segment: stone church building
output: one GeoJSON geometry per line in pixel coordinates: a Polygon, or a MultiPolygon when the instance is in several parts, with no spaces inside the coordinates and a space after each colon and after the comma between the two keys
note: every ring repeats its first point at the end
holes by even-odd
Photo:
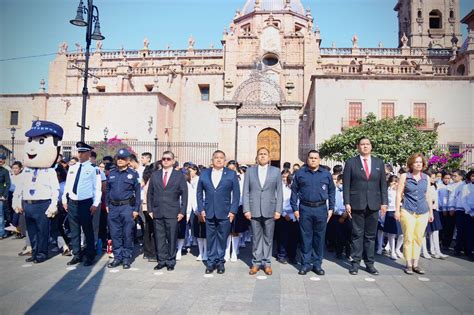
{"type": "MultiPolygon", "coordinates": [[[[198,49],[193,38],[189,38],[187,50],[151,50],[149,41],[145,38],[142,50],[101,51],[102,43],[98,41],[91,55],[87,120],[86,141],[101,140],[106,127],[110,135],[130,140],[188,142],[214,142],[232,158],[244,163],[253,162],[257,146],[270,147],[272,160],[296,162],[302,159],[299,148],[306,145],[316,145],[347,128],[357,124],[357,120],[373,111],[380,119],[401,115],[423,118],[425,130],[438,129],[440,143],[455,145],[474,143],[474,10],[464,18],[460,16],[459,0],[399,0],[394,7],[398,20],[399,47],[389,48],[380,47],[370,48],[359,47],[358,36],[372,36],[368,34],[353,35],[352,44],[344,49],[323,41],[310,10],[306,10],[299,0],[247,0],[222,33],[222,48],[198,49]],[[463,41],[460,29],[462,22],[468,26],[468,38],[463,41]]],[[[0,95],[1,124],[0,139],[9,139],[8,127],[16,127],[22,135],[34,119],[49,119],[65,126],[65,140],[79,140],[80,129],[75,126],[81,118],[84,54],[83,50],[69,51],[64,42],[49,69],[47,91],[43,80],[39,92],[30,94],[0,95]]]]}

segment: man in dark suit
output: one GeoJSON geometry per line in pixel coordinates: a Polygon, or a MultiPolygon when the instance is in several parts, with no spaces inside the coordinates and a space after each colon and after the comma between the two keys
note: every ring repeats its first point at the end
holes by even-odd
{"type": "Polygon", "coordinates": [[[218,274],[223,274],[225,271],[224,265],[225,261],[224,259],[226,246],[226,241],[230,232],[231,224],[238,210],[240,198],[240,189],[237,174],[224,166],[225,160],[225,152],[218,150],[213,153],[212,160],[212,168],[204,170],[200,176],[197,188],[197,197],[198,209],[202,219],[206,224],[206,233],[208,256],[206,274],[210,274],[216,269],[218,274]]]}
{"type": "Polygon", "coordinates": [[[178,227],[178,222],[183,219],[187,208],[188,192],[185,176],[181,172],[174,170],[175,156],[171,151],[165,151],[162,156],[162,169],[153,173],[150,179],[147,194],[147,204],[150,215],[153,219],[155,231],[155,241],[157,248],[158,263],[154,269],[158,270],[166,267],[170,271],[174,270],[176,263],[176,250],[178,227]]]}
{"type": "Polygon", "coordinates": [[[351,218],[353,223],[351,254],[353,261],[349,272],[353,275],[357,275],[363,253],[366,267],[366,271],[374,275],[380,274],[374,266],[375,244],[379,209],[384,213],[387,209],[388,201],[386,177],[384,163],[381,159],[371,156],[372,146],[370,139],[366,137],[361,137],[357,144],[359,155],[349,159],[345,164],[343,178],[343,197],[346,211],[351,218]]]}

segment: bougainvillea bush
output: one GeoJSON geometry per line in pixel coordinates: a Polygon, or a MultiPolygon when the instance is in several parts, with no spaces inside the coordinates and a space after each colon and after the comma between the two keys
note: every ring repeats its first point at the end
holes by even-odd
{"type": "Polygon", "coordinates": [[[460,153],[455,153],[453,154],[448,151],[438,150],[434,150],[433,155],[429,159],[428,163],[430,168],[436,171],[442,171],[444,170],[449,172],[454,170],[463,168],[465,162],[464,157],[466,153],[472,149],[468,149],[460,153]]]}
{"type": "Polygon", "coordinates": [[[95,146],[95,150],[97,154],[97,160],[102,160],[104,156],[115,156],[115,155],[119,149],[125,148],[131,152],[132,154],[136,154],[132,147],[128,145],[125,141],[121,139],[116,136],[112,137],[114,138],[109,138],[107,142],[101,142],[96,144],[95,146]]]}

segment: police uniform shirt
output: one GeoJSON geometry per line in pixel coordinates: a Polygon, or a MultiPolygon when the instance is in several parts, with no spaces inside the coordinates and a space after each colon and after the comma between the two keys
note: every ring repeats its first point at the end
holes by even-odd
{"type": "Polygon", "coordinates": [[[290,202],[293,210],[298,212],[298,199],[301,203],[306,202],[316,203],[317,202],[328,201],[328,209],[333,210],[335,202],[335,186],[331,174],[320,166],[316,171],[312,171],[309,167],[304,167],[296,173],[291,187],[292,191],[290,202]]]}
{"type": "Polygon", "coordinates": [[[140,192],[141,188],[138,178],[138,174],[134,169],[128,168],[122,171],[117,168],[115,168],[110,172],[106,187],[107,205],[110,206],[112,201],[120,201],[129,200],[133,197],[135,197],[135,203],[131,205],[137,213],[140,209],[141,200],[140,196],[141,196],[140,192]]]}
{"type": "Polygon", "coordinates": [[[77,163],[69,168],[67,176],[65,189],[63,195],[63,203],[67,203],[67,196],[74,201],[79,201],[93,198],[93,206],[97,207],[101,200],[101,184],[102,180],[99,168],[92,165],[90,161],[87,161],[83,163],[77,163]],[[79,169],[82,166],[77,186],[77,193],[73,192],[74,185],[79,169]]]}
{"type": "Polygon", "coordinates": [[[22,208],[21,203],[24,200],[30,201],[37,200],[58,200],[59,194],[59,184],[55,170],[53,168],[39,169],[25,168],[18,178],[17,186],[15,190],[13,200],[13,208],[22,208]]]}

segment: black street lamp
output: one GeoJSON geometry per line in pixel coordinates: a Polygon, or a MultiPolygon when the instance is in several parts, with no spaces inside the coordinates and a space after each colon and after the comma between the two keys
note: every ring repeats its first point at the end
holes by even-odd
{"type": "Polygon", "coordinates": [[[104,142],[108,143],[107,142],[108,139],[107,136],[109,132],[108,126],[107,128],[106,126],[103,130],[104,138],[104,142]]]}
{"type": "Polygon", "coordinates": [[[84,5],[82,0],[80,1],[75,19],[71,20],[70,19],[70,23],[76,26],[80,26],[81,27],[86,26],[86,39],[85,62],[85,66],[83,74],[84,82],[82,93],[83,98],[82,107],[82,117],[81,124],[77,123],[77,126],[81,128],[81,141],[84,142],[85,140],[85,130],[90,128],[85,126],[86,124],[86,110],[88,93],[87,82],[88,79],[90,47],[92,40],[104,40],[105,38],[100,31],[99,12],[97,7],[93,5],[93,0],[87,0],[87,7],[84,5]],[[87,21],[84,20],[83,13],[87,13],[87,21]],[[92,32],[92,24],[95,22],[94,30],[92,32]],[[94,9],[96,13],[94,16],[94,9]]]}
{"type": "Polygon", "coordinates": [[[12,154],[11,161],[13,162],[15,161],[14,146],[15,135],[16,129],[15,127],[11,127],[10,131],[11,133],[12,149],[12,154]]]}
{"type": "Polygon", "coordinates": [[[158,160],[157,155],[157,151],[158,139],[157,135],[155,135],[154,142],[154,156],[156,160],[157,162],[158,160]]]}

